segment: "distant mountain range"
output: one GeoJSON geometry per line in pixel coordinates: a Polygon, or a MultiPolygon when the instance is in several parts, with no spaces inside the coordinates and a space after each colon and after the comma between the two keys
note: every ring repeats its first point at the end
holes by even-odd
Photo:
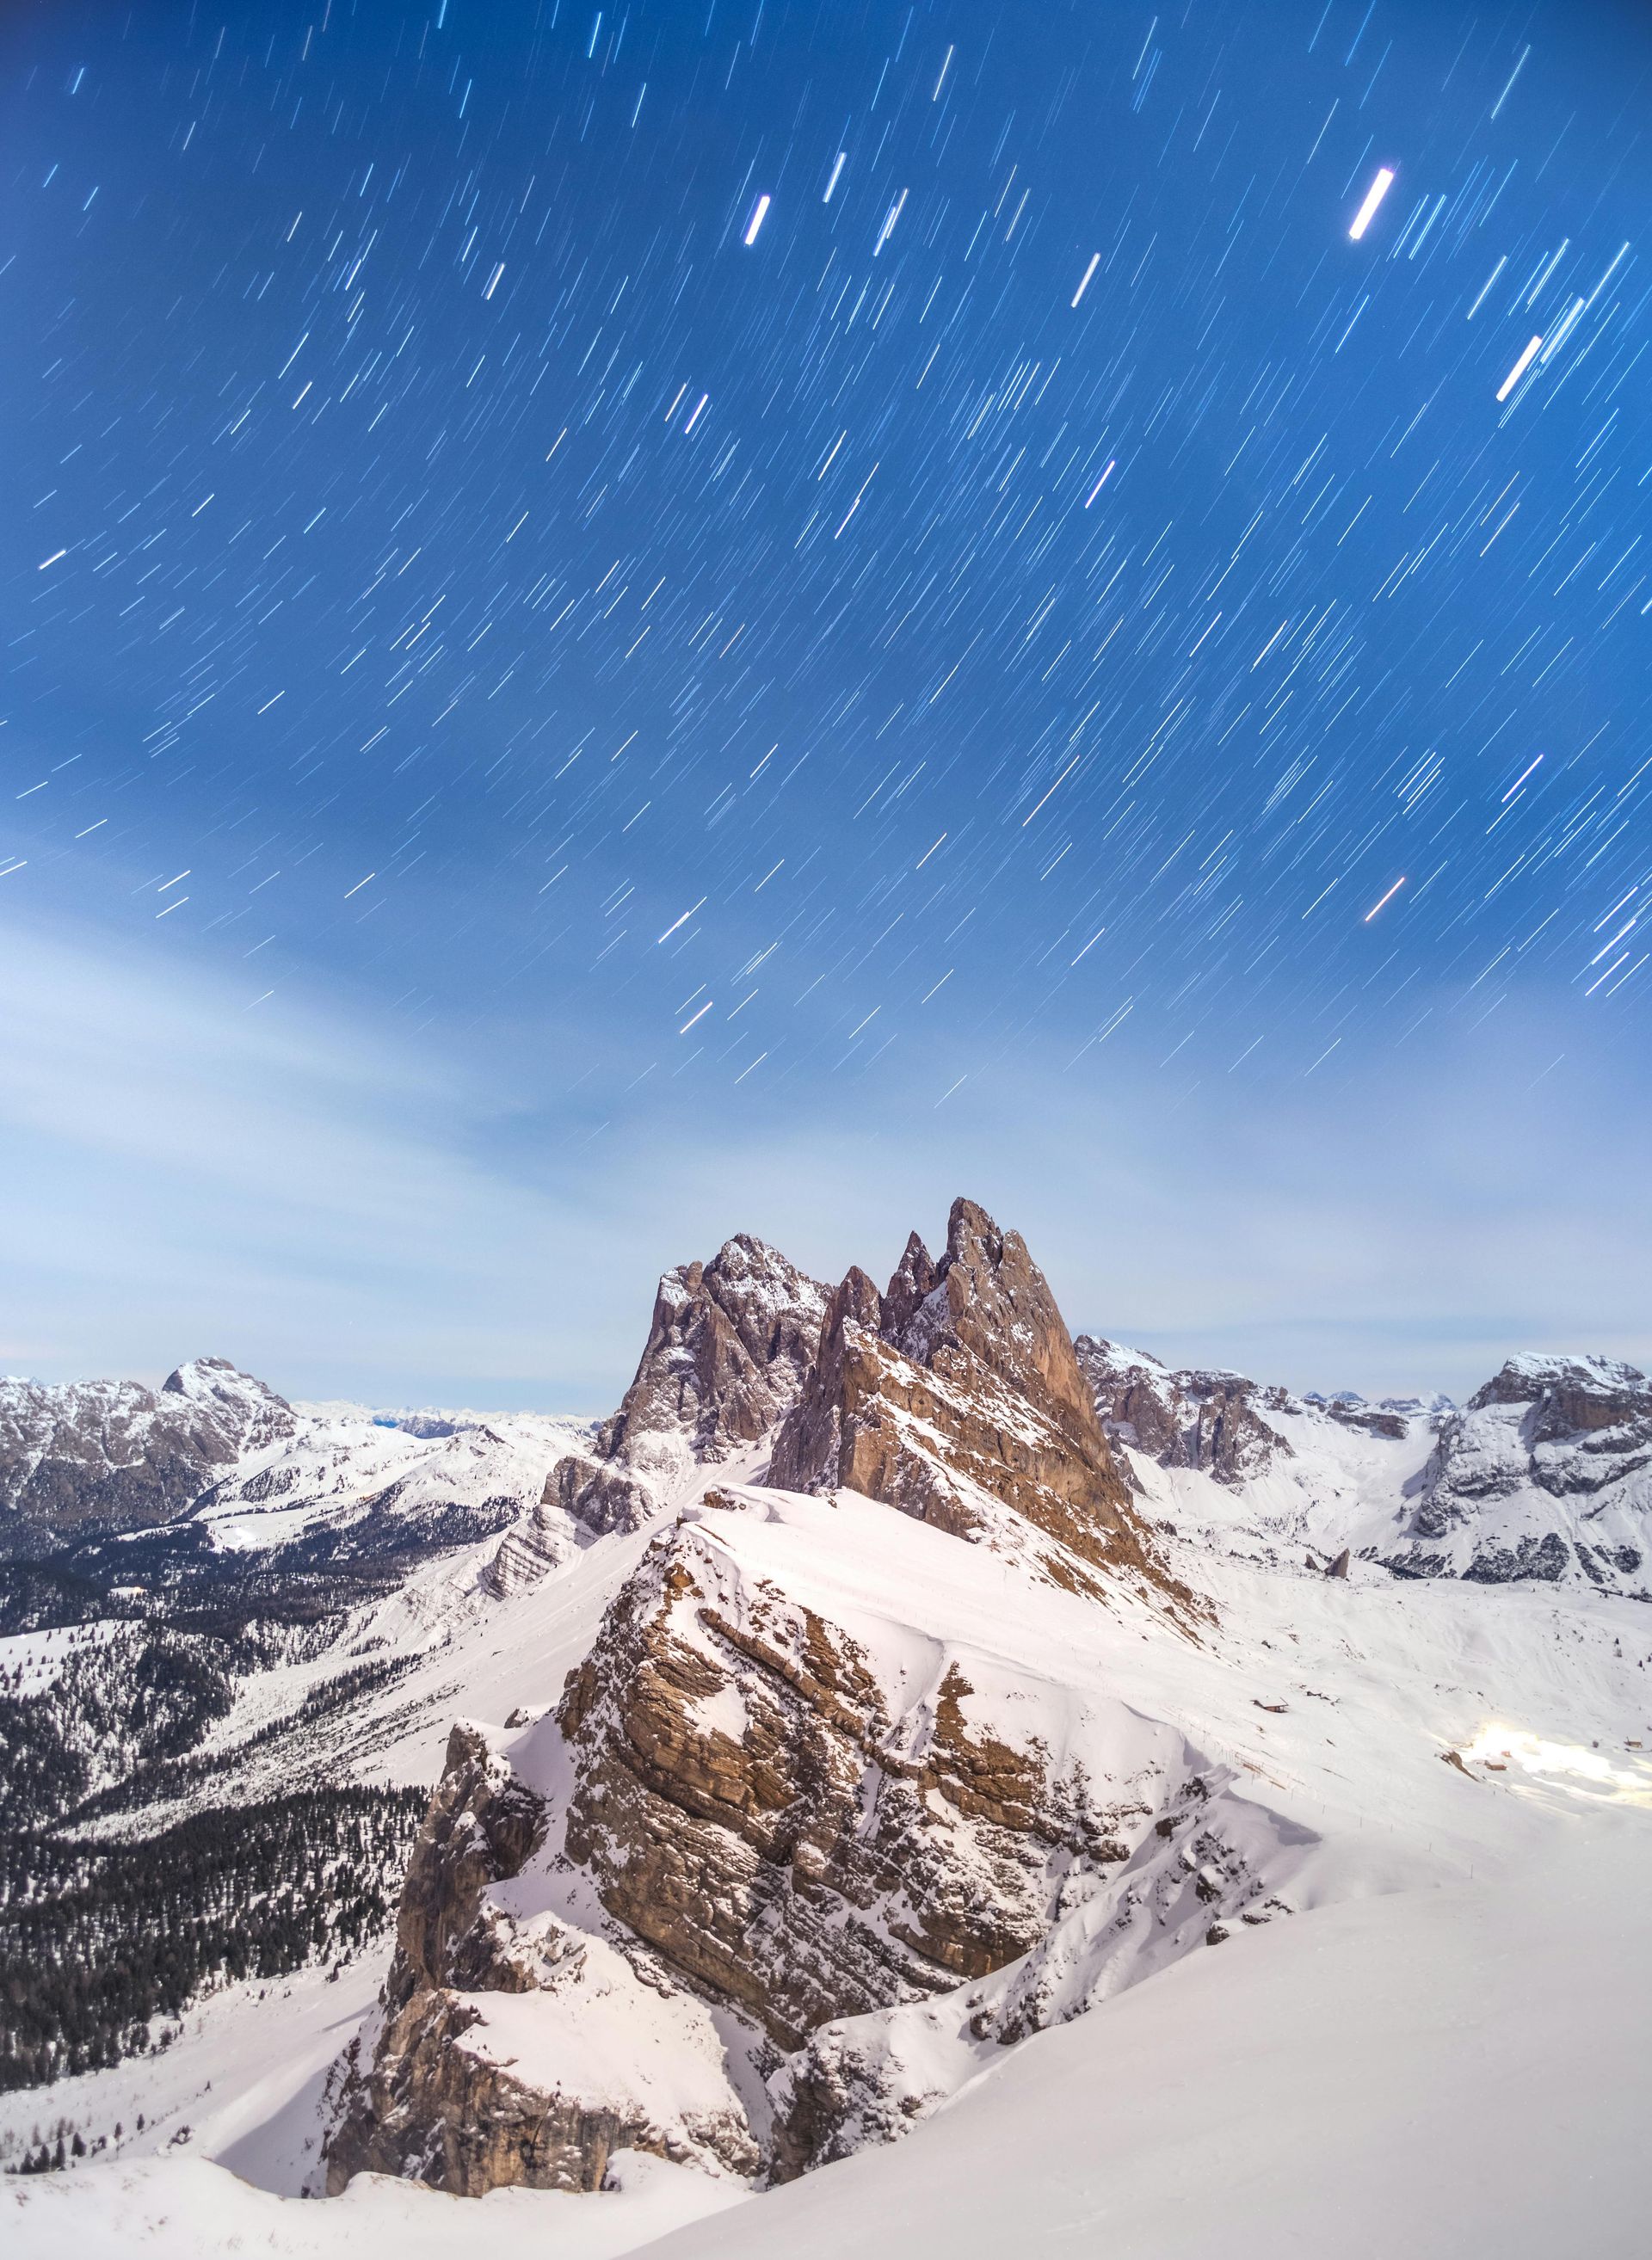
{"type": "MultiPolygon", "coordinates": [[[[915,1234],[884,1296],[858,1270],[834,1294],[760,1241],[739,1234],[712,1261],[665,1274],[640,1370],[618,1412],[600,1424],[536,1415],[294,1405],[221,1358],[197,1358],[175,1370],[158,1390],[109,1380],[53,1385],[0,1376],[0,1559],[10,1565],[0,1631],[68,1620],[142,1592],[256,1596],[261,1606],[325,1613],[394,1585],[421,1563],[496,1534],[504,1537],[491,1574],[500,1592],[520,1589],[597,1534],[641,1525],[696,1469],[767,1442],[776,1483],[812,1491],[830,1479],[876,1495],[901,1487],[898,1356],[930,1372],[931,1412],[944,1403],[960,1478],[981,1487],[982,1469],[969,1470],[962,1427],[991,1413],[984,1370],[936,1395],[948,1367],[912,1355],[953,1258],[935,1265],[915,1234]]],[[[1467,1400],[1301,1396],[1229,1372],[1170,1369],[1148,1355],[1081,1334],[1062,1420],[1175,1470],[1208,1474],[1264,1527],[1334,1554],[1345,1547],[1403,1577],[1460,1576],[1484,1582],[1584,1580],[1606,1589],[1643,1593],[1652,1482],[1652,1384],[1633,1366],[1597,1355],[1516,1355],[1467,1400]]],[[[1132,1481],[1092,1434],[1073,1443],[1091,1502],[1132,1481]]],[[[923,1520],[966,1521],[981,1508],[947,1505],[951,1479],[933,1475],[926,1452],[912,1462],[923,1520]]],[[[1060,1511],[1022,1483],[1021,1515],[1055,1531],[1060,1511]]],[[[978,1317],[983,1341],[1012,1314],[990,1310],[978,1317]]]]}
{"type": "Polygon", "coordinates": [[[426,1412],[387,1412],[346,1405],[296,1406],[224,1360],[204,1357],[179,1367],[156,1391],[128,1381],[51,1384],[0,1377],[0,1562],[6,1563],[0,1632],[68,1621],[168,1596],[168,1604],[316,1617],[392,1587],[423,1561],[507,1528],[539,1503],[548,1461],[585,1435],[586,1424],[544,1416],[426,1412]]]}

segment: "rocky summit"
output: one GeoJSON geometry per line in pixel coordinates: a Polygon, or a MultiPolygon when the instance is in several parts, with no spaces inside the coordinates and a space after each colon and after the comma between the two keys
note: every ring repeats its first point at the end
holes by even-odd
{"type": "MultiPolygon", "coordinates": [[[[1208,1799],[1195,1758],[1171,1735],[1166,1760],[1119,1778],[1105,1739],[1082,1756],[1067,1719],[1048,1740],[1033,1727],[1050,1702],[1034,1671],[982,1671],[950,1645],[910,1660],[912,1606],[891,1612],[762,1566],[775,1526],[816,1548],[854,1513],[856,1543],[901,1557],[900,1520],[927,1527],[919,1558],[1002,1587],[1196,1614],[1142,1530],[1050,1289],[1019,1236],[960,1199],[938,1260],[914,1234],[884,1295],[857,1269],[830,1296],[761,1242],[740,1237],[712,1260],[665,1274],[636,1380],[593,1448],[553,1470],[542,1505],[621,1534],[671,1515],[613,1598],[559,1702],[518,1746],[458,1728],[411,1868],[382,2012],[337,2073],[325,2181],[334,2190],[361,2169],[415,2175],[469,2195],[489,2185],[595,2188],[616,2144],[783,2178],[842,2149],[847,2124],[904,2108],[863,2045],[806,2055],[819,2031],[949,1995],[1041,1949],[1074,1905],[1105,1893],[1168,1795],[1208,1799]],[[570,2027],[605,2035],[611,2062],[644,1996],[696,2068],[686,2090],[660,2095],[629,2074],[619,2097],[564,2053],[570,2027]],[[524,2011],[499,1995],[543,1997],[532,2048],[520,2047],[524,2011]],[[733,1468],[758,1483],[707,1480],[733,1468]]],[[[496,1591],[533,1572],[532,1550],[513,1533],[490,1571],[496,1591]]],[[[1261,1889],[1239,1856],[1212,1896],[1242,1899],[1261,1889]]]]}
{"type": "Polygon", "coordinates": [[[1017,1551],[1057,1582],[1100,1592],[1109,1574],[1150,1579],[1155,1569],[1069,1334],[1046,1282],[1017,1233],[1004,1233],[976,1204],[962,1198],[952,1205],[945,1252],[937,1262],[914,1233],[884,1295],[855,1268],[830,1298],[817,1358],[776,1437],[768,1479],[777,1487],[819,1492],[843,1485],[954,1534],[1017,1551]]]}

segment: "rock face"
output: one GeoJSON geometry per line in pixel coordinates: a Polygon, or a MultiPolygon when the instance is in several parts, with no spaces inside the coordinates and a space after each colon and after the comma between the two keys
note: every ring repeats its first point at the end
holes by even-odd
{"type": "Polygon", "coordinates": [[[1234,1795],[1220,1777],[1189,1773],[1171,1788],[1159,1819],[1139,1840],[1122,1867],[1068,1892],[1038,1946],[1018,1961],[935,2000],[823,2025],[770,2078],[774,2110],[771,2178],[778,2182],[843,2158],[870,2143],[894,2141],[955,2091],[1001,2048],[1078,2015],[1200,1945],[1223,1942],[1236,1927],[1262,1926],[1294,1911],[1262,1878],[1291,1859],[1274,1817],[1234,1795]]]}
{"type": "Polygon", "coordinates": [[[1272,1818],[1233,1793],[1173,1727],[1145,1720],[1112,1697],[1093,1649],[1105,1613],[998,1554],[845,1491],[831,1501],[740,1486],[711,1491],[663,1529],[618,1592],[557,1707],[511,1740],[458,1729],[411,1870],[383,2008],[335,2074],[325,2179],[333,2190],[362,2170],[405,2174],[463,2194],[506,2183],[591,2189],[625,2143],[719,2171],[784,2179],[867,2140],[892,2138],[1008,2043],[1200,1943],[1219,1917],[1260,1919],[1286,1847],[1272,1818]],[[911,2017],[945,2036],[945,2077],[914,2086],[911,2017]],[[992,1626],[986,1648],[958,1630],[992,1626]]]}
{"type": "Polygon", "coordinates": [[[821,2021],[929,1995],[991,1970],[1031,1948],[1046,1927],[1050,1870],[1069,1858],[1123,1859],[1116,1814],[1091,1808],[1076,1782],[1052,1779],[1045,1763],[971,1726],[966,1707],[975,1690],[956,1666],[946,1671],[903,1733],[871,1661],[843,1627],[744,1578],[690,1527],[662,1541],[613,1606],[560,1713],[577,1778],[569,1809],[566,1851],[591,1875],[604,1908],[704,1988],[742,2006],[782,2049],[794,2049],[821,2021]]]}
{"type": "Polygon", "coordinates": [[[1606,1358],[1527,1355],[1513,1358],[1441,1427],[1433,1454],[1417,1480],[1407,1545],[1388,1562],[1402,1576],[1456,1574],[1478,1582],[1555,1581],[1580,1575],[1609,1590],[1642,1590],[1648,1517],[1652,1510],[1652,1387],[1635,1368],[1606,1358]]]}
{"type": "Polygon", "coordinates": [[[1078,1361],[1107,1434],[1169,1466],[1198,1469],[1233,1488],[1291,1455],[1291,1447],[1265,1417],[1267,1408],[1281,1409],[1288,1401],[1283,1390],[1265,1390],[1244,1377],[1225,1371],[1172,1370],[1146,1354],[1083,1334],[1074,1344],[1078,1361]]]}
{"type": "Polygon", "coordinates": [[[1072,1344],[1047,1283],[1017,1234],[1004,1232],[973,1202],[953,1204],[945,1254],[936,1262],[914,1234],[884,1296],[857,1267],[831,1297],[816,1362],[777,1435],[768,1480],[776,1487],[812,1491],[847,1487],[955,1534],[1026,1553],[1058,1582],[1102,1591],[1106,1572],[1146,1580],[1156,1575],[1072,1344]]]}
{"type": "Polygon", "coordinates": [[[719,1463],[764,1437],[794,1401],[818,1351],[827,1291],[761,1240],[738,1234],[706,1264],[697,1262],[668,1271],[660,1279],[648,1338],[633,1383],[615,1414],[597,1430],[590,1453],[568,1455],[554,1467],[544,1488],[544,1514],[503,1543],[490,1580],[503,1593],[524,1589],[561,1559],[559,1541],[569,1521],[595,1534],[638,1528],[671,1498],[697,1466],[719,1463]]]}
{"type": "Polygon", "coordinates": [[[524,2053],[510,2013],[527,1998],[578,2063],[588,2000],[641,1991],[630,1969],[611,1949],[562,1924],[547,1909],[513,1911],[497,1888],[518,1877],[547,1834],[547,1800],[517,1777],[486,1730],[465,1722],[453,1729],[443,1772],[411,1860],[398,1919],[397,1948],[377,2016],[332,2073],[321,2188],[335,2194],[360,2171],[423,2180],[457,2195],[478,2196],[502,2185],[586,2192],[599,2187],[615,2149],[643,2149],[683,2162],[749,2171],[756,2158],[739,2106],[712,2082],[709,2109],[661,2112],[651,2097],[627,2095],[624,2080],[567,2080],[553,2044],[524,2053]]]}
{"type": "Polygon", "coordinates": [[[697,1462],[715,1461],[763,1437],[791,1404],[817,1353],[827,1291],[760,1240],[741,1234],[728,1241],[709,1265],[694,1262],[665,1273],[660,1283],[648,1339],[636,1376],[616,1414],[598,1433],[599,1451],[645,1472],[656,1465],[670,1471],[678,1463],[679,1442],[697,1462]]]}
{"type": "Polygon", "coordinates": [[[22,1380],[0,1379],[0,1553],[27,1556],[73,1539],[154,1527],[177,1520],[244,1455],[290,1434],[296,1423],[290,1405],[265,1385],[220,1358],[194,1360],[171,1373],[158,1392],[134,1383],[87,1382],[54,1387],[22,1380]]]}

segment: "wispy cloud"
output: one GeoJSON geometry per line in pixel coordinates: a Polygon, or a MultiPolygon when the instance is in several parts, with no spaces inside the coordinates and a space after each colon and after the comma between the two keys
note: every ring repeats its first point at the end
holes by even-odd
{"type": "Polygon", "coordinates": [[[248,1011],[244,993],[174,952],[135,953],[123,936],[0,926],[0,1137],[4,1140],[0,1363],[46,1373],[158,1372],[185,1355],[222,1352],[295,1392],[607,1409],[630,1376],[660,1267],[712,1251],[733,1230],[756,1231],[822,1277],[892,1265],[911,1226],[938,1241],[951,1195],[967,1190],[1021,1230],[1050,1273],[1071,1321],[1184,1360],[1231,1364],[1302,1386],[1470,1388],[1516,1346],[1581,1347],[1642,1355],[1652,1227],[1630,1194],[1638,1165],[1595,1126],[1634,1119],[1607,1062],[1523,1097],[1510,1060],[1548,1037],[1484,1055],[1445,1042],[1398,1105],[1381,1076],[1179,1099],[1164,1077],[1125,1059],[1087,1084],[1030,1054],[1013,1077],[978,1076],[939,1115],[934,1062],[914,1062],[910,1085],[845,1084],[839,1105],[804,1111],[754,1088],[740,1105],[717,1090],[637,1104],[583,1081],[581,1043],[549,1027],[396,1034],[371,1011],[274,998],[248,1011]],[[588,1113],[575,1123],[567,1089],[577,1082],[588,1113]]]}

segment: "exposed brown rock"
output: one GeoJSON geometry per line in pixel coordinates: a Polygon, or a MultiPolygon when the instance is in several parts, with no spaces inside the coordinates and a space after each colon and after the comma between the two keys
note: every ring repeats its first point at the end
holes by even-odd
{"type": "Polygon", "coordinates": [[[759,1440],[792,1402],[816,1352],[827,1292],[763,1241],[739,1234],[706,1265],[697,1262],[668,1271],[660,1281],[648,1341],[632,1384],[615,1415],[597,1433],[602,1455],[647,1465],[651,1447],[662,1436],[683,1437],[697,1459],[718,1458],[736,1444],[759,1440]]]}
{"type": "Polygon", "coordinates": [[[763,1241],[739,1234],[707,1265],[697,1262],[669,1270],[660,1279],[648,1339],[635,1376],[617,1412],[597,1430],[592,1455],[569,1455],[552,1469],[543,1493],[545,1538],[530,1525],[503,1545],[490,1576],[498,1590],[517,1591],[554,1560],[557,1516],[565,1515],[593,1534],[640,1527],[687,1467],[721,1459],[762,1437],[793,1402],[818,1348],[827,1291],[763,1241]]]}
{"type": "Polygon", "coordinates": [[[1283,1401],[1282,1391],[1266,1391],[1241,1374],[1166,1368],[1156,1360],[1114,1343],[1080,1334],[1075,1352],[1106,1433],[1166,1465],[1199,1470],[1235,1488],[1278,1457],[1292,1455],[1290,1444],[1264,1418],[1269,1405],[1283,1401]]]}
{"type": "Polygon", "coordinates": [[[922,1998],[993,1970],[1027,1950],[1048,1926],[1051,1864],[1120,1858],[1117,1813],[1092,1811],[1081,1783],[1055,1779],[1041,1753],[1016,1750],[969,1726],[969,1684],[953,1666],[934,1691],[919,1757],[903,1756],[883,1690],[852,1638],[780,1594],[759,1598],[736,1618],[707,1591],[699,1543],[691,1528],[662,1540],[611,1610],[593,1653],[570,1680],[560,1715],[576,1768],[565,1849],[594,1879],[604,1907],[705,1990],[740,2005],[786,2049],[826,2020],[922,1998]]]}
{"type": "Polygon", "coordinates": [[[455,2195],[479,2196],[500,2185],[590,2192],[600,2185],[613,2150],[627,2147],[752,2171],[758,2156],[739,2107],[696,2126],[662,2125],[642,2110],[542,2085],[466,2042],[482,2022],[487,1994],[569,1992],[582,1982],[587,1947],[578,1935],[546,1923],[525,1934],[487,1898],[490,1886],[517,1876],[543,1840],[547,1810],[476,1728],[460,1724],[450,1735],[446,1764],[412,1856],[398,1919],[397,1947],[375,2028],[353,2043],[333,2076],[333,2125],[325,2145],[325,2190],[336,2195],[356,2172],[375,2171],[422,2180],[455,2195]]]}
{"type": "Polygon", "coordinates": [[[1060,1544],[1041,1553],[1042,1566],[1062,1582],[1101,1591],[1085,1567],[1150,1579],[1159,1575],[1140,1531],[1071,1341],[1048,1286],[1018,1234],[1003,1232],[976,1204],[960,1198],[951,1211],[946,1254],[935,1263],[914,1234],[885,1295],[856,1267],[831,1297],[816,1362],[777,1437],[769,1479],[778,1486],[814,1491],[845,1485],[963,1537],[982,1537],[1004,1526],[994,1504],[1060,1544]]]}

